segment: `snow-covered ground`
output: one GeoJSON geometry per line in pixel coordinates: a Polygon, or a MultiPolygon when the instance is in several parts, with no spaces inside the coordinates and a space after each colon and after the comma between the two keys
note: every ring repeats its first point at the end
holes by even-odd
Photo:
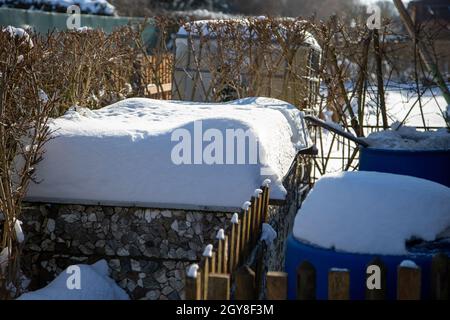
{"type": "Polygon", "coordinates": [[[180,207],[239,208],[268,177],[271,181],[271,198],[284,199],[286,192],[282,183],[298,150],[310,146],[309,136],[305,129],[302,113],[295,107],[283,101],[267,98],[248,98],[221,104],[213,104],[133,98],[124,100],[107,107],[93,111],[81,108],[69,111],[66,115],[51,122],[52,138],[47,144],[44,159],[37,167],[37,180],[42,183],[29,185],[27,200],[36,201],[97,203],[176,208],[180,207]],[[256,155],[250,141],[242,145],[232,135],[246,132],[257,144],[256,155]]]}
{"type": "MultiPolygon", "coordinates": [[[[408,126],[423,127],[424,123],[417,99],[417,94],[415,86],[411,84],[391,83],[386,89],[386,103],[388,116],[390,124],[406,119],[404,124],[408,126]]],[[[443,96],[436,86],[425,91],[421,98],[423,115],[425,120],[425,126],[430,127],[445,127],[445,122],[442,116],[442,112],[446,110],[447,105],[443,96]]],[[[365,122],[370,125],[376,125],[377,121],[376,113],[372,111],[365,122]]],[[[378,122],[381,125],[381,116],[378,122]]],[[[372,95],[369,91],[368,98],[372,95]]],[[[421,92],[426,89],[420,88],[421,92]]]]}
{"type": "Polygon", "coordinates": [[[340,251],[359,253],[382,254],[407,254],[406,241],[414,238],[432,241],[440,237],[448,236],[450,225],[450,189],[444,186],[434,182],[413,177],[383,173],[358,171],[330,174],[322,177],[316,184],[304,202],[296,217],[293,232],[294,237],[303,241],[326,248],[333,248],[340,251]]]}

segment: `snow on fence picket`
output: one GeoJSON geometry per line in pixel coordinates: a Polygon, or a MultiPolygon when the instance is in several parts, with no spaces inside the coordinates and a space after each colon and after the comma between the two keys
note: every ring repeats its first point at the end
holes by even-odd
{"type": "Polygon", "coordinates": [[[248,290],[247,286],[252,285],[251,279],[255,279],[254,273],[247,267],[240,268],[248,259],[253,250],[257,244],[260,235],[262,231],[262,224],[268,221],[269,205],[269,196],[270,192],[269,188],[270,180],[266,179],[260,189],[256,189],[251,201],[247,201],[243,204],[241,213],[235,213],[231,220],[231,228],[224,229],[220,229],[217,234],[215,243],[206,245],[203,255],[203,259],[197,264],[192,265],[187,269],[185,290],[187,300],[205,300],[230,299],[232,280],[237,283],[235,297],[240,298],[253,298],[248,296],[248,294],[254,295],[255,290],[254,285],[252,290],[248,290]]]}

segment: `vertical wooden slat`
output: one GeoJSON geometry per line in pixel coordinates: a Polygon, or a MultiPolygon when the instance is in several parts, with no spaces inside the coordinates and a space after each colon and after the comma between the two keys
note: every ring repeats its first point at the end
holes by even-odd
{"type": "Polygon", "coordinates": [[[209,285],[208,286],[208,300],[230,300],[230,275],[224,274],[210,273],[208,281],[209,285]]]}
{"type": "Polygon", "coordinates": [[[191,277],[186,277],[185,292],[186,300],[202,300],[201,272],[197,272],[197,276],[195,278],[191,277]]]}
{"type": "Polygon", "coordinates": [[[245,254],[247,255],[251,249],[251,245],[252,229],[252,224],[254,212],[255,211],[254,204],[254,198],[252,198],[252,204],[249,209],[247,215],[246,235],[246,242],[245,247],[246,245],[245,254]]]}
{"type": "Polygon", "coordinates": [[[365,283],[366,288],[366,292],[365,294],[366,300],[382,300],[386,299],[387,285],[387,269],[386,267],[379,257],[375,257],[368,265],[366,269],[366,285],[365,283]],[[369,270],[369,266],[377,266],[380,271],[380,275],[374,274],[378,271],[369,270]],[[376,284],[372,282],[379,280],[379,288],[369,288],[376,284]],[[378,277],[379,275],[380,279],[376,279],[373,277],[378,277]],[[367,271],[371,271],[369,274],[367,271]],[[367,282],[371,282],[370,284],[367,282]]]}
{"type": "Polygon", "coordinates": [[[421,282],[421,271],[419,267],[412,267],[399,265],[398,269],[397,282],[397,300],[420,300],[421,282]]]}
{"type": "Polygon", "coordinates": [[[264,191],[263,192],[261,196],[261,223],[264,223],[268,221],[266,221],[265,212],[266,212],[265,208],[267,193],[267,187],[263,186],[260,188],[264,191]]]}
{"type": "Polygon", "coordinates": [[[260,236],[261,222],[262,195],[262,189],[258,188],[260,189],[256,189],[254,195],[255,199],[253,219],[253,223],[252,234],[253,235],[252,242],[252,246],[256,245],[257,241],[258,241],[260,236]]]}
{"type": "Polygon", "coordinates": [[[253,231],[254,237],[253,241],[253,245],[256,245],[260,235],[261,215],[261,209],[262,207],[261,202],[262,198],[262,194],[258,194],[256,198],[255,205],[254,225],[253,231]]]}
{"type": "Polygon", "coordinates": [[[235,275],[236,282],[235,299],[238,300],[253,300],[256,298],[255,287],[255,273],[248,266],[244,266],[237,271],[235,275]]]}
{"type": "Polygon", "coordinates": [[[303,261],[298,268],[297,273],[297,300],[316,300],[316,273],[315,269],[313,265],[307,261],[303,261]]]}
{"type": "Polygon", "coordinates": [[[226,274],[227,272],[228,274],[228,266],[229,254],[228,256],[229,248],[229,238],[226,234],[223,244],[222,263],[222,272],[226,274]]]}
{"type": "Polygon", "coordinates": [[[264,221],[263,222],[267,223],[269,219],[269,205],[270,193],[270,189],[268,185],[264,185],[266,186],[263,186],[263,191],[265,194],[264,205],[263,203],[264,210],[263,214],[264,218],[264,221]]]}
{"type": "Polygon", "coordinates": [[[230,244],[229,249],[228,247],[230,253],[229,257],[229,261],[228,268],[231,274],[233,272],[236,261],[238,256],[236,252],[239,246],[238,235],[239,218],[237,213],[235,213],[231,219],[231,227],[230,244]]]}
{"type": "Polygon", "coordinates": [[[213,252],[211,257],[209,258],[210,260],[210,273],[216,273],[216,254],[217,256],[216,252],[213,252]]]}
{"type": "Polygon", "coordinates": [[[288,276],[286,272],[281,272],[269,271],[266,276],[266,300],[287,300],[287,290],[288,276]]]}
{"type": "Polygon", "coordinates": [[[344,269],[340,270],[336,269],[331,269],[328,274],[328,300],[349,300],[350,296],[350,276],[349,271],[344,269]]]}
{"type": "Polygon", "coordinates": [[[217,268],[216,272],[220,274],[221,273],[223,273],[223,256],[224,252],[223,248],[224,244],[224,240],[218,240],[217,260],[217,268]]]}
{"type": "Polygon", "coordinates": [[[242,224],[240,224],[240,261],[242,261],[244,253],[245,253],[247,229],[248,216],[248,212],[250,209],[249,207],[249,210],[247,210],[243,210],[243,213],[241,221],[242,221],[242,224]]]}
{"type": "Polygon", "coordinates": [[[240,262],[241,250],[240,251],[241,243],[241,235],[242,223],[243,219],[240,219],[239,223],[237,224],[236,225],[235,231],[236,235],[236,241],[235,248],[232,248],[232,250],[235,250],[235,254],[234,261],[232,268],[230,270],[231,273],[235,270],[240,262]]]}
{"type": "Polygon", "coordinates": [[[449,296],[450,286],[450,267],[449,258],[443,253],[439,253],[434,256],[432,260],[431,277],[431,298],[437,300],[450,300],[450,294],[449,296]]]}
{"type": "Polygon", "coordinates": [[[208,287],[209,267],[209,258],[206,258],[204,261],[203,273],[202,284],[202,299],[206,300],[207,299],[208,287]]]}

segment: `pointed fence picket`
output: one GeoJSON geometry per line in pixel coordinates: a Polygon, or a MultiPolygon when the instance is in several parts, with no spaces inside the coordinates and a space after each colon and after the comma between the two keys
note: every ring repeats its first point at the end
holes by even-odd
{"type": "Polygon", "coordinates": [[[215,242],[206,246],[203,257],[199,263],[197,272],[187,272],[185,289],[186,299],[191,300],[220,299],[230,299],[232,280],[236,285],[235,299],[245,299],[251,297],[256,298],[255,287],[255,273],[248,267],[242,267],[256,245],[259,239],[262,228],[262,224],[266,222],[268,218],[269,194],[269,185],[270,181],[266,180],[261,188],[255,190],[255,192],[250,201],[245,202],[240,212],[233,215],[229,228],[219,230],[216,237],[215,242]]]}

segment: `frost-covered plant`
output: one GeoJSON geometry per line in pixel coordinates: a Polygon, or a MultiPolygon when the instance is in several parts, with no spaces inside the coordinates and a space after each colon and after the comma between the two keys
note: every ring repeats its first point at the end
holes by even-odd
{"type": "Polygon", "coordinates": [[[4,298],[10,298],[19,293],[18,277],[20,270],[20,259],[21,245],[24,240],[24,235],[22,231],[20,217],[22,201],[30,181],[34,179],[35,166],[40,160],[43,153],[43,146],[48,139],[49,132],[47,124],[50,116],[59,100],[57,94],[48,95],[49,90],[48,81],[50,77],[49,70],[40,64],[45,54],[28,33],[18,28],[9,27],[0,30],[0,88],[0,203],[1,223],[0,232],[1,239],[0,246],[0,295],[4,298]]]}

